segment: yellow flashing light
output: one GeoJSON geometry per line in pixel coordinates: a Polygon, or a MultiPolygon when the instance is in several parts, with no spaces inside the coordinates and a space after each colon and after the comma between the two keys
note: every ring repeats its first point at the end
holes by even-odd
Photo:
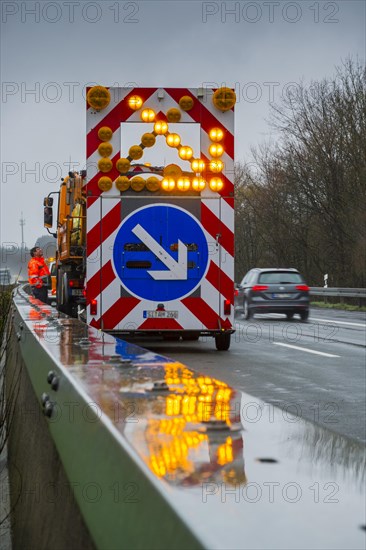
{"type": "Polygon", "coordinates": [[[210,160],[209,167],[210,171],[216,173],[222,172],[222,171],[224,167],[224,164],[220,159],[210,160]]]}
{"type": "Polygon", "coordinates": [[[193,151],[191,147],[187,146],[181,146],[179,150],[179,157],[183,160],[189,160],[191,159],[193,155],[193,151]]]}
{"type": "Polygon", "coordinates": [[[214,106],[219,110],[224,112],[229,110],[235,105],[236,101],[236,96],[235,92],[231,89],[226,87],[221,87],[214,92],[212,99],[214,106]]]}
{"type": "Polygon", "coordinates": [[[135,176],[130,180],[130,184],[132,189],[137,192],[140,192],[145,186],[145,179],[140,176],[135,176]]]}
{"type": "Polygon", "coordinates": [[[176,178],[176,179],[182,176],[182,170],[178,165],[174,164],[170,164],[165,167],[164,168],[163,173],[164,177],[171,178],[176,178]]]}
{"type": "Polygon", "coordinates": [[[116,187],[119,191],[126,191],[130,186],[130,181],[128,177],[126,176],[120,176],[116,179],[115,183],[116,187]]]}
{"type": "Polygon", "coordinates": [[[109,191],[112,187],[112,179],[108,177],[104,176],[98,179],[98,186],[101,191],[109,191]]]}
{"type": "Polygon", "coordinates": [[[209,135],[210,139],[215,142],[218,142],[222,140],[224,135],[224,134],[221,128],[215,127],[210,130],[209,135]]]}
{"type": "Polygon", "coordinates": [[[128,100],[128,104],[131,109],[136,111],[136,110],[140,109],[143,103],[143,101],[141,97],[136,95],[132,95],[128,100]]]}
{"type": "Polygon", "coordinates": [[[160,187],[160,180],[156,176],[152,176],[146,179],[146,187],[150,192],[154,192],[158,190],[160,187]]]}
{"type": "Polygon", "coordinates": [[[155,115],[156,117],[155,111],[151,109],[144,109],[141,113],[141,119],[145,122],[153,122],[155,119],[155,115]]]}
{"type": "Polygon", "coordinates": [[[200,177],[195,177],[197,178],[193,178],[192,183],[192,188],[196,191],[201,191],[205,188],[206,184],[205,180],[204,179],[200,177]]]}
{"type": "Polygon", "coordinates": [[[163,135],[167,133],[168,129],[168,124],[164,121],[157,121],[154,125],[154,132],[158,135],[163,135]]]}
{"type": "Polygon", "coordinates": [[[180,145],[181,139],[179,135],[175,133],[170,133],[166,138],[166,142],[168,146],[173,147],[177,147],[180,145]]]}
{"type": "Polygon", "coordinates": [[[126,158],[121,158],[117,160],[116,165],[116,169],[121,173],[126,173],[129,171],[130,167],[130,161],[126,158]]]}
{"type": "Polygon", "coordinates": [[[110,93],[108,89],[102,86],[94,86],[88,91],[87,96],[87,102],[91,107],[97,111],[99,111],[103,109],[109,105],[111,97],[110,93]]]}
{"type": "Polygon", "coordinates": [[[129,157],[134,160],[139,160],[143,155],[143,149],[138,145],[134,145],[130,147],[129,152],[129,157]]]}
{"type": "Polygon", "coordinates": [[[190,179],[187,177],[182,177],[184,178],[179,178],[177,182],[177,188],[181,191],[186,191],[190,189],[190,184],[191,186],[190,179]]]}
{"type": "Polygon", "coordinates": [[[101,141],[109,141],[112,139],[113,133],[112,129],[106,126],[102,126],[98,131],[98,136],[101,141]]]}
{"type": "Polygon", "coordinates": [[[222,190],[223,186],[223,182],[221,178],[217,177],[212,177],[209,183],[209,186],[212,191],[218,192],[222,190]]]}
{"type": "Polygon", "coordinates": [[[212,144],[209,148],[210,155],[215,158],[220,157],[223,153],[224,152],[223,148],[221,144],[212,144]]]}
{"type": "Polygon", "coordinates": [[[184,95],[186,96],[182,96],[179,100],[179,104],[180,108],[184,111],[188,111],[192,109],[194,105],[194,100],[190,96],[184,95]]]}
{"type": "Polygon", "coordinates": [[[172,123],[177,123],[180,121],[181,117],[181,113],[179,109],[173,107],[168,110],[166,114],[168,121],[172,123]]]}
{"type": "Polygon", "coordinates": [[[152,133],[145,133],[141,138],[141,142],[144,147],[151,147],[155,144],[156,140],[156,138],[154,134],[152,133]]]}
{"type": "Polygon", "coordinates": [[[191,163],[191,167],[194,172],[197,173],[201,173],[205,168],[205,162],[201,159],[193,159],[191,163]]]}
{"type": "Polygon", "coordinates": [[[165,177],[161,182],[161,188],[166,191],[170,191],[174,190],[175,186],[175,181],[173,178],[165,177]]]}
{"type": "Polygon", "coordinates": [[[98,153],[103,157],[110,157],[113,151],[113,147],[112,147],[111,143],[107,142],[102,142],[98,147],[98,153]]]}
{"type": "Polygon", "coordinates": [[[107,158],[101,158],[98,162],[98,170],[101,172],[106,173],[110,171],[112,169],[113,165],[111,159],[107,158]]]}

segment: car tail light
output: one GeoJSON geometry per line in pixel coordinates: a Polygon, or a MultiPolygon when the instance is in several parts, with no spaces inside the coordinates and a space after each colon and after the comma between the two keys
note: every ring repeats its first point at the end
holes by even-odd
{"type": "Polygon", "coordinates": [[[74,285],[74,281],[73,280],[69,280],[69,287],[73,287],[74,285]]]}
{"type": "Polygon", "coordinates": [[[224,314],[226,315],[230,315],[231,311],[231,301],[227,299],[224,302],[224,314]]]}
{"type": "Polygon", "coordinates": [[[96,299],[92,299],[90,305],[90,314],[93,315],[97,315],[97,301],[96,299]]]}
{"type": "Polygon", "coordinates": [[[296,285],[296,289],[300,291],[304,291],[307,292],[311,289],[306,285],[296,285]]]}
{"type": "Polygon", "coordinates": [[[266,285],[255,285],[252,287],[252,291],[257,292],[268,290],[269,287],[266,285]]]}

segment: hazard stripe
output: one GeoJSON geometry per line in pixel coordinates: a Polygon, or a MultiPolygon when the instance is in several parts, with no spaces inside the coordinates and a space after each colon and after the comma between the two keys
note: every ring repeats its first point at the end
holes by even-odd
{"type": "Polygon", "coordinates": [[[120,224],[121,220],[121,203],[119,202],[106,214],[105,214],[101,221],[100,221],[88,232],[87,237],[87,255],[89,256],[102,244],[100,243],[104,241],[117,229],[120,224]]]}
{"type": "Polygon", "coordinates": [[[133,308],[140,303],[140,300],[134,297],[121,297],[116,300],[113,306],[106,311],[102,316],[100,320],[102,326],[108,329],[112,329],[117,328],[121,320],[124,319],[133,308]]]}
{"type": "Polygon", "coordinates": [[[206,278],[215,288],[219,289],[220,293],[233,304],[234,282],[211,260],[209,269],[207,273],[206,278]]]}
{"type": "Polygon", "coordinates": [[[118,102],[115,106],[87,135],[87,157],[90,157],[98,147],[101,142],[98,136],[98,132],[101,127],[106,126],[111,128],[113,132],[119,127],[121,123],[127,120],[135,112],[128,106],[128,99],[135,94],[142,98],[144,103],[152,94],[156,92],[157,88],[133,88],[127,95],[118,102]]]}
{"type": "Polygon", "coordinates": [[[201,205],[201,222],[204,227],[211,236],[215,238],[218,233],[221,233],[220,241],[220,245],[232,256],[234,255],[234,235],[208,208],[203,202],[201,205]]]}
{"type": "Polygon", "coordinates": [[[87,304],[89,304],[91,300],[98,296],[115,278],[111,260],[109,260],[92,278],[87,281],[87,304]]]}
{"type": "Polygon", "coordinates": [[[209,329],[219,329],[219,319],[221,320],[218,314],[210,307],[206,303],[202,298],[193,297],[193,298],[188,297],[181,300],[184,305],[199,319],[203,326],[209,329]]]}
{"type": "Polygon", "coordinates": [[[182,330],[183,328],[175,319],[171,319],[165,318],[161,319],[147,318],[138,328],[138,330],[182,330]]]}
{"type": "Polygon", "coordinates": [[[232,158],[234,158],[234,137],[227,127],[207,109],[204,104],[197,99],[188,89],[169,89],[168,93],[177,103],[184,94],[190,96],[194,101],[194,106],[188,113],[196,122],[201,124],[201,128],[208,134],[213,127],[217,127],[221,128],[224,134],[224,138],[221,142],[227,154],[232,158]]]}

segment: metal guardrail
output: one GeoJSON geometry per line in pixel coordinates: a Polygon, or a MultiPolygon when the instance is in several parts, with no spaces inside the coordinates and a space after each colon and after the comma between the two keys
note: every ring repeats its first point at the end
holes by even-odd
{"type": "MultiPolygon", "coordinates": [[[[17,350],[24,362],[45,420],[85,522],[97,549],[208,548],[257,549],[364,549],[364,449],[361,445],[238,391],[219,380],[200,375],[182,364],[106,334],[57,312],[19,289],[14,296],[12,325],[17,350]]],[[[52,529],[59,517],[42,529],[52,529]]]]}
{"type": "Polygon", "coordinates": [[[315,295],[320,295],[328,297],[336,296],[337,297],[366,298],[366,289],[362,288],[361,289],[357,288],[342,288],[310,287],[310,294],[315,295]]]}

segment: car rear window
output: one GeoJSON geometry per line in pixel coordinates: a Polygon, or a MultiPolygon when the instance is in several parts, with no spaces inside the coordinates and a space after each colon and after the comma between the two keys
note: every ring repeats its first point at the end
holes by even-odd
{"type": "Polygon", "coordinates": [[[260,274],[258,280],[259,283],[272,284],[288,284],[303,283],[303,278],[299,273],[291,272],[287,272],[285,271],[281,272],[275,271],[277,272],[265,272],[260,274]]]}

